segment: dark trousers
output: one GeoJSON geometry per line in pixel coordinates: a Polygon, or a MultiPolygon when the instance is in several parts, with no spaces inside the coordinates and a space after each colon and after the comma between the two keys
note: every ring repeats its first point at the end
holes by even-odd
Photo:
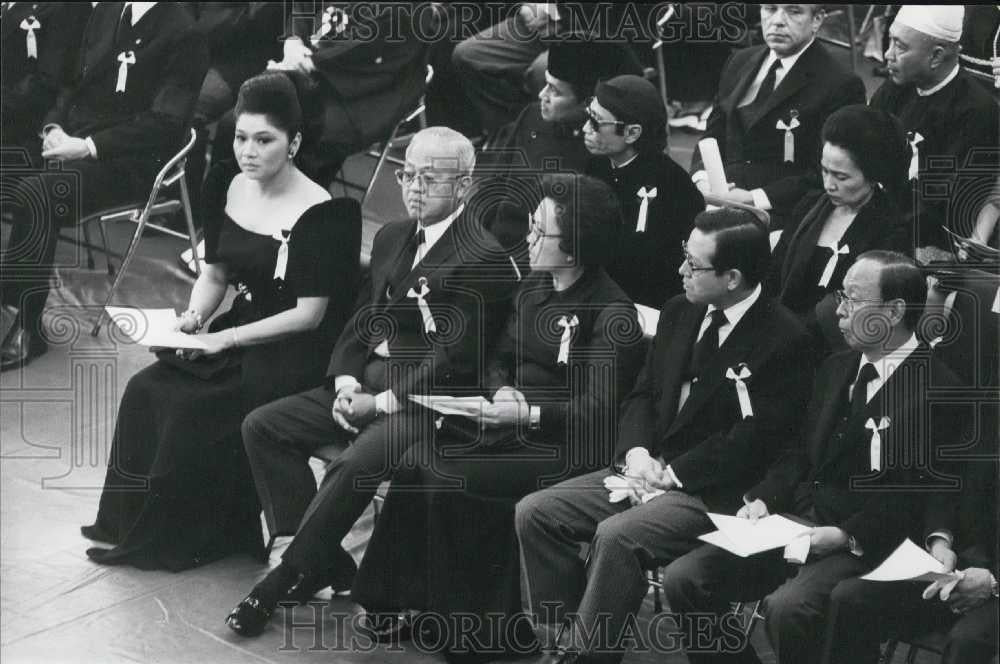
{"type": "MultiPolygon", "coordinates": [[[[334,393],[323,386],[270,403],[251,412],[243,422],[244,441],[258,493],[271,535],[296,533],[282,558],[300,571],[324,570],[335,551],[374,496],[380,483],[389,477],[406,450],[415,440],[432,440],[433,422],[427,410],[406,410],[374,420],[354,437],[336,424],[331,415],[334,393]],[[341,447],[341,452],[327,467],[324,479],[318,491],[308,462],[312,452],[331,443],[341,447]]],[[[372,394],[384,390],[384,362],[372,361],[362,385],[372,394]]]]}
{"type": "Polygon", "coordinates": [[[933,631],[947,631],[947,638],[941,664],[986,664],[997,652],[998,601],[993,597],[964,615],[953,614],[943,602],[936,598],[925,600],[920,596],[928,584],[911,582],[885,583],[848,579],[838,584],[832,594],[826,630],[823,664],[875,664],[879,659],[879,643],[887,637],[904,638],[933,631]]]}
{"type": "Polygon", "coordinates": [[[518,17],[512,17],[461,42],[453,51],[452,60],[467,96],[479,112],[482,127],[488,131],[493,131],[514,120],[520,111],[544,85],[544,72],[547,66],[546,47],[539,36],[519,22],[518,17]]]}
{"type": "Polygon", "coordinates": [[[704,545],[668,565],[664,573],[664,592],[671,611],[676,617],[684,634],[698,637],[685,639],[685,647],[691,664],[715,662],[760,662],[759,658],[743,637],[728,622],[729,602],[763,598],[764,625],[779,662],[792,663],[815,661],[833,589],[840,581],[866,573],[870,565],[848,553],[837,553],[810,561],[796,570],[785,563],[780,549],[744,559],[712,545],[704,545]],[[711,628],[707,633],[701,628],[707,619],[711,628]]]}
{"type": "Polygon", "coordinates": [[[8,241],[0,252],[0,287],[3,303],[20,309],[20,324],[34,337],[42,337],[41,319],[49,291],[49,283],[56,267],[77,267],[84,254],[79,250],[63,264],[56,266],[55,255],[60,227],[75,226],[83,216],[148,195],[153,176],[150,164],[130,159],[100,161],[84,160],[47,166],[41,158],[41,140],[17,153],[22,157],[17,161],[5,157],[0,172],[3,190],[2,211],[13,223],[8,241]]]}
{"type": "Polygon", "coordinates": [[[698,545],[697,536],[713,529],[701,499],[679,491],[671,491],[642,505],[630,507],[628,500],[611,504],[603,480],[611,474],[607,469],[568,480],[548,489],[526,496],[517,506],[515,522],[521,548],[524,584],[527,588],[530,611],[544,624],[553,616],[547,604],[562,614],[574,611],[578,615],[571,624],[580,628],[570,630],[562,642],[589,654],[613,661],[619,660],[624,653],[618,642],[630,617],[638,611],[649,587],[646,571],[675,559],[698,545]],[[579,557],[579,545],[582,541],[590,544],[590,553],[586,562],[579,557]],[[597,642],[585,643],[582,633],[592,633],[598,628],[597,642]]]}

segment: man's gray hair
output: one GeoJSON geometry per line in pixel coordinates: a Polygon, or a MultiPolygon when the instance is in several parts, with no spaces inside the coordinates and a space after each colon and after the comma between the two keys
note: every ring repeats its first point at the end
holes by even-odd
{"type": "Polygon", "coordinates": [[[466,175],[471,175],[476,163],[475,149],[469,139],[459,132],[444,126],[432,126],[415,133],[411,141],[411,145],[416,141],[427,142],[433,146],[435,167],[449,170],[454,169],[466,175]]]}

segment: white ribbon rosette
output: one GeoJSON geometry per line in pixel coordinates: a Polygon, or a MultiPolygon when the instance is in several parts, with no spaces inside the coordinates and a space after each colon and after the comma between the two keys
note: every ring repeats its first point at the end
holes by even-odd
{"type": "Polygon", "coordinates": [[[919,170],[919,145],[924,139],[922,135],[918,132],[909,132],[908,136],[908,140],[911,150],[911,159],[908,174],[908,179],[913,180],[918,178],[919,170]]]}
{"type": "Polygon", "coordinates": [[[420,277],[418,281],[419,290],[410,289],[407,293],[407,298],[416,299],[419,310],[424,323],[425,332],[430,333],[436,332],[436,325],[432,314],[429,305],[426,300],[427,295],[431,292],[426,277],[420,277]]]}
{"type": "Polygon", "coordinates": [[[740,407],[742,419],[746,419],[753,416],[753,412],[748,388],[745,382],[752,374],[748,367],[745,363],[740,363],[735,369],[731,367],[727,369],[726,377],[734,383],[740,407]]]}
{"type": "Polygon", "coordinates": [[[37,39],[35,31],[41,28],[41,24],[33,14],[21,21],[19,28],[26,31],[26,44],[27,58],[37,60],[38,56],[37,39]]]}
{"type": "Polygon", "coordinates": [[[558,354],[557,363],[565,366],[568,362],[568,358],[570,343],[574,329],[578,326],[579,322],[578,317],[574,315],[570,317],[562,316],[556,324],[562,329],[558,354]]]}
{"type": "Polygon", "coordinates": [[[122,51],[116,58],[120,62],[115,90],[117,92],[124,92],[126,88],[129,67],[137,62],[133,51],[122,51]]]}
{"type": "Polygon", "coordinates": [[[641,200],[637,217],[636,232],[645,232],[648,214],[649,200],[657,197],[657,188],[655,187],[648,189],[644,186],[637,191],[637,195],[641,200]]]}
{"type": "Polygon", "coordinates": [[[881,471],[881,437],[880,432],[885,430],[890,426],[891,422],[890,417],[882,416],[877,424],[873,418],[868,418],[865,424],[865,428],[871,431],[870,450],[870,469],[873,471],[881,471]]]}
{"type": "Polygon", "coordinates": [[[290,230],[282,230],[275,233],[272,237],[281,243],[278,249],[276,262],[273,277],[275,279],[280,279],[284,280],[286,274],[289,251],[289,246],[290,230]]]}
{"type": "Polygon", "coordinates": [[[841,256],[849,253],[849,245],[845,245],[838,247],[833,247],[833,252],[824,269],[819,280],[818,285],[824,288],[828,286],[841,256]]]}
{"type": "Polygon", "coordinates": [[[786,162],[794,162],[794,136],[793,131],[801,125],[798,119],[799,111],[792,109],[789,114],[790,121],[787,123],[780,119],[776,122],[776,129],[784,131],[784,147],[783,160],[786,162]]]}

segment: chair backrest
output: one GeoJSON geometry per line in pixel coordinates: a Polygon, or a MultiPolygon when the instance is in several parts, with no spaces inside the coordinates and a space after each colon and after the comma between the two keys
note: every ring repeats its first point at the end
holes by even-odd
{"type": "Polygon", "coordinates": [[[148,214],[158,199],[160,190],[163,186],[170,186],[185,176],[186,160],[196,141],[197,135],[196,130],[192,127],[189,131],[189,138],[186,143],[158,172],[143,210],[137,212],[133,219],[139,219],[141,215],[148,214]]]}

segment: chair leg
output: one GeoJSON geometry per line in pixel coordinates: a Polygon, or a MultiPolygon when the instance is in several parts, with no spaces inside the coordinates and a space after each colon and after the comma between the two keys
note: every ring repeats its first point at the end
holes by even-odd
{"type": "Polygon", "coordinates": [[[399,131],[402,121],[400,121],[394,127],[391,133],[387,139],[383,144],[373,172],[361,200],[361,206],[363,207],[374,186],[379,173],[384,163],[389,150],[391,149],[392,143],[399,131]]]}
{"type": "Polygon", "coordinates": [[[649,572],[652,579],[657,582],[653,585],[653,609],[655,614],[661,613],[663,609],[661,586],[657,577],[659,576],[659,569],[654,569],[649,572]]]}
{"type": "Polygon", "coordinates": [[[194,259],[196,275],[200,276],[200,261],[198,257],[196,232],[194,226],[193,216],[191,207],[189,194],[185,177],[182,176],[179,181],[181,200],[188,230],[189,241],[192,249],[194,259]]]}
{"type": "Polygon", "coordinates": [[[115,294],[129,266],[133,259],[143,232],[148,220],[148,209],[145,209],[138,220],[134,233],[117,273],[114,278],[111,288],[92,330],[91,335],[97,337],[100,327],[106,313],[106,307],[112,303],[115,294]]]}
{"type": "Polygon", "coordinates": [[[272,534],[269,539],[264,549],[262,558],[261,562],[266,563],[269,561],[271,552],[275,543],[277,536],[272,534]]]}
{"type": "Polygon", "coordinates": [[[88,269],[93,270],[95,269],[95,263],[93,253],[90,230],[88,224],[84,223],[82,226],[87,255],[87,263],[88,269]]]}

